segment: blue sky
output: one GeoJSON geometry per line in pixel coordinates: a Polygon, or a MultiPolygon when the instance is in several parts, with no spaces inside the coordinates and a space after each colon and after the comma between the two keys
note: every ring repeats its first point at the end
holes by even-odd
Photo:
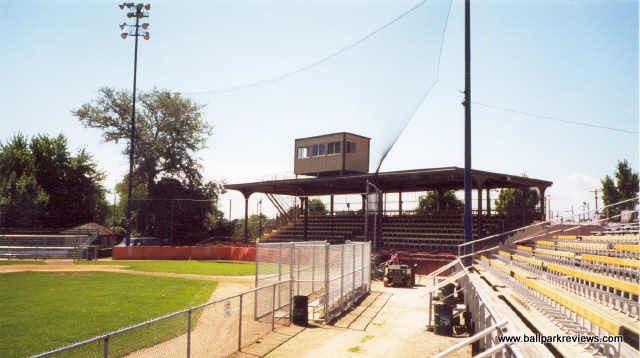
{"type": "MultiPolygon", "coordinates": [[[[430,1],[407,16],[353,48],[316,67],[280,81],[222,94],[212,91],[270,78],[306,66],[356,41],[417,3],[413,1],[153,1],[150,20],[151,41],[140,42],[138,90],[156,87],[183,92],[206,106],[205,117],[215,128],[207,149],[199,153],[207,178],[235,182],[287,176],[293,171],[293,139],[342,129],[372,137],[372,171],[380,154],[411,118],[380,170],[390,170],[463,165],[463,108],[460,104],[464,85],[463,0],[430,1]],[[436,85],[415,112],[426,88],[436,85]],[[444,34],[443,29],[450,2],[452,8],[444,34]]],[[[562,119],[638,131],[638,1],[536,1],[472,0],[472,101],[562,119]]],[[[126,18],[114,1],[0,1],[0,68],[3,79],[0,89],[3,113],[0,123],[0,141],[16,133],[66,133],[74,150],[85,146],[108,175],[106,185],[110,188],[127,171],[127,162],[118,145],[101,143],[100,131],[82,128],[70,111],[95,97],[100,86],[130,89],[133,63],[133,40],[120,40],[118,24],[126,18]]],[[[550,192],[552,209],[564,211],[594,197],[589,191],[599,186],[599,178],[612,173],[617,159],[627,159],[638,170],[638,135],[572,125],[479,106],[473,106],[473,168],[530,176],[555,182],[550,192]]],[[[231,198],[234,216],[241,215],[241,196],[230,192],[220,205],[225,211],[231,198]]]]}

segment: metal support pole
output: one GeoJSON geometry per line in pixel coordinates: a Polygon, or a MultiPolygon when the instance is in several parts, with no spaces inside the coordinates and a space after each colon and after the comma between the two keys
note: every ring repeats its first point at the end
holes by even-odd
{"type": "Polygon", "coordinates": [[[104,358],[108,358],[109,347],[109,337],[108,335],[104,338],[103,351],[103,356],[104,358]]]}
{"type": "Polygon", "coordinates": [[[325,242],[325,266],[324,270],[325,274],[325,304],[324,302],[325,307],[324,312],[325,310],[325,314],[324,318],[326,324],[330,321],[328,319],[329,313],[329,288],[330,290],[329,283],[330,272],[329,263],[329,244],[325,242]]]}
{"type": "MultiPolygon", "coordinates": [[[[362,281],[361,285],[365,286],[365,266],[366,268],[365,259],[365,243],[361,244],[361,253],[362,257],[361,270],[362,281]]],[[[370,260],[370,258],[367,258],[367,260],[370,260]]]]}
{"type": "Polygon", "coordinates": [[[191,334],[191,309],[189,309],[188,312],[187,331],[187,358],[191,357],[190,356],[190,352],[191,334]]]}
{"type": "MultiPolygon", "coordinates": [[[[289,249],[289,304],[290,318],[293,311],[293,290],[294,274],[293,270],[294,266],[294,259],[295,243],[291,242],[289,249]]],[[[296,283],[299,285],[299,282],[296,283]]],[[[299,276],[299,272],[298,270],[298,274],[299,276]]]]}
{"type": "Polygon", "coordinates": [[[402,196],[402,192],[399,192],[398,195],[398,209],[399,214],[397,215],[401,216],[403,213],[403,207],[402,196]]]}
{"type": "Polygon", "coordinates": [[[242,293],[239,297],[239,314],[238,319],[239,317],[238,334],[238,351],[241,351],[241,347],[242,337],[241,339],[242,333],[242,320],[243,300],[243,296],[242,293]]]}
{"type": "Polygon", "coordinates": [[[352,289],[351,293],[354,294],[355,290],[355,282],[356,264],[355,266],[356,260],[356,248],[355,244],[351,244],[352,250],[352,258],[353,256],[352,265],[352,271],[351,275],[352,279],[352,289]]]}
{"type": "Polygon", "coordinates": [[[427,329],[431,329],[433,325],[432,324],[432,312],[433,294],[431,290],[429,292],[428,304],[427,311],[427,329]]]}
{"type": "Polygon", "coordinates": [[[247,196],[245,196],[245,200],[244,223],[244,239],[245,243],[248,242],[248,203],[249,197],[247,196]]]}
{"type": "Polygon", "coordinates": [[[340,245],[341,251],[341,259],[340,270],[341,274],[340,283],[340,302],[343,303],[344,301],[344,262],[345,258],[344,251],[345,245],[340,245]]]}
{"type": "Polygon", "coordinates": [[[316,245],[313,245],[312,248],[312,264],[311,262],[312,268],[312,286],[311,290],[313,294],[315,291],[315,263],[316,249],[316,245]]]}
{"type": "Polygon", "coordinates": [[[272,332],[275,328],[275,319],[276,301],[276,286],[280,285],[277,283],[273,285],[272,307],[272,332]]]}
{"type": "Polygon", "coordinates": [[[364,219],[364,235],[365,241],[370,241],[369,235],[368,224],[368,205],[367,200],[368,202],[369,188],[369,182],[370,181],[366,180],[366,188],[364,196],[363,195],[362,200],[364,219]]]}
{"type": "Polygon", "coordinates": [[[301,254],[301,250],[299,249],[297,249],[297,281],[296,283],[297,295],[300,295],[300,268],[301,254]]]}
{"type": "MultiPolygon", "coordinates": [[[[472,227],[472,214],[471,210],[472,202],[471,191],[472,187],[471,174],[471,86],[471,68],[470,64],[471,58],[470,54],[471,50],[470,43],[470,0],[465,0],[465,93],[464,105],[465,107],[465,156],[464,179],[465,202],[464,207],[464,242],[469,242],[473,240],[472,227]]],[[[464,265],[469,267],[472,263],[472,256],[467,256],[464,260],[464,265]]],[[[465,254],[469,254],[471,248],[468,244],[465,248],[465,254]]]]}
{"type": "Polygon", "coordinates": [[[309,205],[309,201],[308,197],[305,197],[304,200],[304,238],[306,241],[308,234],[308,223],[309,205]]]}
{"type": "MultiPolygon", "coordinates": [[[[256,256],[255,265],[255,273],[254,284],[254,288],[257,288],[259,284],[259,276],[260,270],[259,272],[260,265],[259,267],[260,258],[259,254],[260,250],[259,251],[260,244],[256,242],[256,249],[255,258],[256,256]]],[[[254,319],[257,319],[257,310],[258,294],[258,290],[254,290],[254,319]]]]}

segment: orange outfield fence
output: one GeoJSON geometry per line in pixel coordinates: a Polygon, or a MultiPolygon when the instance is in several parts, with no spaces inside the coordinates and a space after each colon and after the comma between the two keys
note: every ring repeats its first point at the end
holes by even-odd
{"type": "Polygon", "coordinates": [[[117,246],[113,248],[113,260],[186,260],[190,259],[197,260],[220,260],[255,261],[256,253],[255,247],[215,246],[139,246],[121,247],[117,246]]]}

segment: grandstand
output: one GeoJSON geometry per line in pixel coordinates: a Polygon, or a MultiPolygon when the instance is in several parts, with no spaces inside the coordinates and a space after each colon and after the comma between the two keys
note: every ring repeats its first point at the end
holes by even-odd
{"type": "MultiPolygon", "coordinates": [[[[475,330],[476,339],[469,338],[466,343],[476,342],[475,351],[503,351],[512,356],[532,356],[637,357],[640,343],[640,238],[635,221],[621,230],[620,224],[609,221],[615,217],[598,220],[602,229],[595,235],[588,233],[591,229],[579,223],[547,221],[529,227],[525,235],[511,238],[500,244],[491,237],[476,242],[491,241],[494,245],[488,249],[478,250],[471,254],[475,259],[472,269],[463,268],[459,258],[448,265],[454,273],[438,277],[444,270],[438,270],[432,276],[434,292],[448,283],[455,282],[466,290],[463,294],[474,296],[481,295],[490,313],[483,312],[467,298],[466,304],[473,324],[479,324],[482,316],[491,316],[493,325],[490,329],[493,339],[481,339],[476,336],[491,337],[488,333],[475,330]],[[526,335],[599,337],[597,342],[593,338],[572,344],[549,341],[546,345],[517,343],[505,345],[495,338],[499,335],[519,336],[526,335]],[[622,342],[604,342],[603,336],[620,336],[622,342]],[[508,321],[499,328],[496,324],[501,321],[508,321]]],[[[430,295],[430,315],[435,297],[430,295]]],[[[437,326],[435,318],[432,323],[437,326]]]]}

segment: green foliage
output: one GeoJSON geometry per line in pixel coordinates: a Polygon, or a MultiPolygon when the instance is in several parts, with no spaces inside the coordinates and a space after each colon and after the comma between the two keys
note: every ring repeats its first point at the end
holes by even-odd
{"type": "MultiPolygon", "coordinates": [[[[603,199],[605,206],[624,200],[633,198],[638,196],[639,188],[639,179],[638,172],[634,172],[626,159],[621,161],[618,161],[615,176],[615,182],[608,174],[601,180],[603,199]]],[[[634,202],[628,202],[609,209],[609,215],[611,216],[619,214],[622,209],[632,209],[634,205],[634,202]]]]}
{"type": "MultiPolygon", "coordinates": [[[[253,214],[248,217],[248,238],[251,240],[259,237],[260,231],[260,225],[262,225],[263,231],[265,226],[269,220],[269,218],[263,214],[259,216],[260,215],[253,214]]],[[[237,219],[235,228],[233,236],[237,239],[244,239],[244,219],[237,219]]]]}
{"type": "MultiPolygon", "coordinates": [[[[156,89],[139,95],[139,106],[136,113],[135,164],[136,176],[149,185],[160,175],[175,177],[195,185],[201,181],[200,166],[193,154],[204,147],[208,138],[212,132],[211,126],[205,121],[201,112],[202,107],[179,93],[156,89]]],[[[129,92],[124,90],[117,91],[111,88],[102,88],[94,101],[83,105],[72,112],[86,127],[102,129],[104,141],[118,143],[122,141],[128,142],[130,134],[130,122],[131,98],[129,92]]],[[[124,147],[123,154],[128,155],[129,147],[124,147]]]]}
{"type": "Polygon", "coordinates": [[[74,156],[69,153],[66,139],[62,134],[55,137],[44,135],[35,136],[29,140],[19,133],[6,143],[0,145],[0,225],[15,227],[69,227],[92,221],[103,222],[107,209],[102,182],[105,175],[98,170],[96,164],[88,153],[83,148],[74,156]]]}
{"type": "Polygon", "coordinates": [[[523,224],[528,223],[539,217],[536,208],[539,204],[540,197],[537,190],[530,188],[523,189],[519,188],[507,188],[501,190],[498,198],[495,203],[497,212],[511,219],[521,219],[523,224]]]}
{"type": "MultiPolygon", "coordinates": [[[[210,281],[111,273],[78,273],[24,272],[3,274],[0,280],[0,300],[5,311],[0,322],[0,332],[12,332],[0,335],[0,351],[3,357],[21,357],[28,356],[70,344],[195,305],[207,301],[216,283],[210,281]]],[[[180,319],[170,320],[147,329],[142,329],[113,338],[110,347],[110,354],[123,357],[128,352],[166,340],[185,332],[185,320],[182,315],[180,319]]],[[[96,351],[78,352],[77,356],[92,356],[96,351]]],[[[86,349],[96,349],[101,355],[103,346],[90,346],[86,349]]]]}
{"type": "Polygon", "coordinates": [[[429,191],[424,195],[419,197],[419,203],[417,209],[419,213],[426,214],[424,213],[439,211],[462,212],[464,208],[464,203],[455,196],[455,191],[450,190],[448,191],[429,191]]]}
{"type": "Polygon", "coordinates": [[[323,202],[319,199],[312,199],[308,201],[309,209],[309,215],[317,216],[322,215],[326,215],[327,211],[327,210],[323,202]]]}
{"type": "MultiPolygon", "coordinates": [[[[135,154],[132,197],[133,230],[141,234],[173,239],[176,244],[192,243],[205,238],[222,218],[217,209],[217,199],[222,190],[215,182],[204,182],[200,167],[194,153],[204,148],[207,140],[212,132],[211,126],[205,121],[201,112],[202,107],[178,93],[155,89],[149,92],[140,94],[136,115],[135,154]]],[[[84,104],[72,112],[85,127],[102,129],[105,142],[129,142],[131,97],[127,91],[102,88],[94,101],[84,104]]],[[[126,209],[128,198],[128,175],[116,188],[121,201],[112,214],[120,220],[112,220],[112,225],[126,227],[126,209]]],[[[130,147],[124,146],[123,154],[128,155],[130,147]]]]}

